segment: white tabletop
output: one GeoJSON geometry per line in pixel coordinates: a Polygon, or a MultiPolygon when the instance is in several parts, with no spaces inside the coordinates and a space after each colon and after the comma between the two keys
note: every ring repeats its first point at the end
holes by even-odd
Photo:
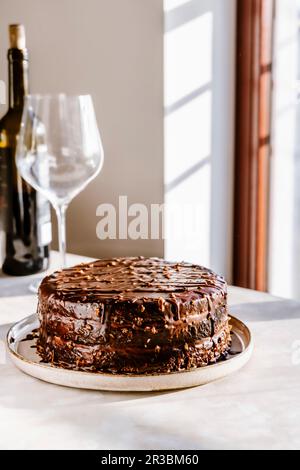
{"type": "MultiPolygon", "coordinates": [[[[278,299],[268,295],[233,287],[229,288],[231,312],[247,323],[254,335],[255,349],[251,362],[241,371],[218,382],[192,389],[165,393],[109,393],[69,389],[42,382],[22,373],[11,364],[4,351],[4,339],[10,324],[34,312],[37,299],[28,293],[27,288],[30,278],[10,278],[0,277],[0,449],[202,449],[300,449],[300,303],[278,299]]],[[[86,259],[70,254],[69,263],[73,264],[86,259]]],[[[55,254],[52,269],[58,260],[55,254]]]]}

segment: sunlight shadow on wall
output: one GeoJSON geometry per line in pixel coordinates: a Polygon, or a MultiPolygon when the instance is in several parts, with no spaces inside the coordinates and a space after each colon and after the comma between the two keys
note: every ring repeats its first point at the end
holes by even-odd
{"type": "Polygon", "coordinates": [[[177,214],[170,224],[167,216],[165,223],[166,236],[165,245],[165,256],[170,259],[182,259],[207,265],[226,276],[229,283],[231,278],[233,201],[235,67],[235,50],[236,0],[165,0],[165,202],[171,205],[169,212],[173,211],[172,205],[188,205],[182,211],[183,215],[177,214]],[[174,235],[180,234],[185,225],[185,233],[174,241],[174,235]]]}
{"type": "Polygon", "coordinates": [[[177,3],[177,8],[166,12],[165,57],[165,200],[167,204],[166,225],[166,237],[165,254],[167,258],[182,259],[209,265],[210,261],[210,211],[211,177],[212,89],[213,25],[213,12],[208,10],[208,2],[193,1],[177,3]],[[183,206],[183,210],[177,209],[176,214],[172,214],[173,208],[179,204],[183,206]],[[178,236],[174,238],[174,231],[178,236]]]}

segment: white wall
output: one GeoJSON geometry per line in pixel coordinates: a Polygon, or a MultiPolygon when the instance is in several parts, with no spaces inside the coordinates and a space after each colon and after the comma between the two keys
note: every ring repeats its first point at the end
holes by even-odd
{"type": "Polygon", "coordinates": [[[169,214],[177,210],[177,219],[167,217],[166,226],[168,237],[165,244],[165,253],[167,258],[184,259],[210,266],[230,279],[231,273],[232,243],[233,162],[234,130],[235,60],[236,0],[165,0],[165,173],[166,203],[170,205],[169,214]],[[184,205],[180,216],[180,203],[184,205]]]}
{"type": "MultiPolygon", "coordinates": [[[[31,60],[31,92],[42,92],[92,93],[101,130],[106,157],[102,173],[87,189],[72,202],[68,214],[68,249],[73,252],[96,256],[128,254],[163,255],[163,241],[99,241],[96,237],[96,208],[101,202],[117,203],[119,195],[128,195],[128,202],[159,203],[163,200],[163,0],[1,0],[0,27],[0,79],[6,79],[7,27],[9,23],[22,22],[26,27],[31,60]]],[[[0,113],[4,114],[5,106],[0,105],[0,113]]]]}
{"type": "Polygon", "coordinates": [[[299,78],[299,0],[277,0],[276,6],[277,10],[276,21],[274,51],[274,95],[273,118],[273,153],[271,161],[271,207],[269,261],[269,291],[274,295],[282,297],[300,299],[300,228],[299,209],[300,191],[299,187],[300,169],[299,125],[300,113],[299,91],[300,93],[299,78]]]}

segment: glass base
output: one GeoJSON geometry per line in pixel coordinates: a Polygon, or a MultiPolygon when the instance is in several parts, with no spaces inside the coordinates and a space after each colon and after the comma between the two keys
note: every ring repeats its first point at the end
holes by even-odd
{"type": "Polygon", "coordinates": [[[37,281],[31,283],[28,288],[30,292],[34,293],[32,294],[37,294],[39,289],[39,287],[41,283],[42,279],[38,279],[37,281]]]}

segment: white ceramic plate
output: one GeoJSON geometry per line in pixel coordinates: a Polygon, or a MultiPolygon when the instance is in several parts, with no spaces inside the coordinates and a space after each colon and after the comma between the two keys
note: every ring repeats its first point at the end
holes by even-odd
{"type": "Polygon", "coordinates": [[[208,366],[187,371],[164,374],[134,376],[84,372],[64,369],[49,364],[41,363],[35,348],[36,339],[26,339],[40,325],[35,314],[13,325],[7,334],[7,345],[10,356],[14,364],[22,371],[36,378],[55,384],[71,387],[87,389],[113,391],[136,392],[178,389],[203,385],[224,377],[242,368],[249,360],[253,350],[253,343],[249,329],[238,319],[231,317],[232,333],[232,343],[231,352],[227,360],[208,366]]]}

